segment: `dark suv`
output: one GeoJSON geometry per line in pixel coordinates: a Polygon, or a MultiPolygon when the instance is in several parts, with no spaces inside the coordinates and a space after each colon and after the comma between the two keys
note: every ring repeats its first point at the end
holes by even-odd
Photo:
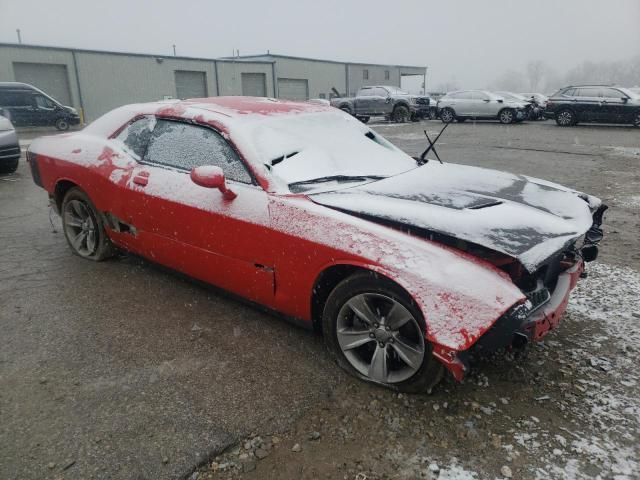
{"type": "Polygon", "coordinates": [[[561,89],[549,98],[546,106],[545,117],[555,119],[559,126],[573,126],[580,122],[594,122],[607,123],[630,124],[640,127],[640,95],[628,89],[616,86],[596,85],[581,85],[577,86],[569,86],[561,89]]]}
{"type": "Polygon", "coordinates": [[[59,130],[67,130],[70,125],[77,125],[81,122],[78,113],[74,108],[63,105],[42,91],[31,85],[17,82],[0,82],[0,108],[9,113],[13,126],[54,126],[59,130]]]}

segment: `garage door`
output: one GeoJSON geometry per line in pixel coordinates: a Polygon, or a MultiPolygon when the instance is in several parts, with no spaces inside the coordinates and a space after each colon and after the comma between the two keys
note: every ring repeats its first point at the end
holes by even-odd
{"type": "Polygon", "coordinates": [[[241,73],[242,89],[242,94],[246,96],[251,96],[266,97],[266,74],[262,73],[241,73]]]}
{"type": "Polygon", "coordinates": [[[13,62],[13,68],[16,81],[30,84],[40,89],[64,105],[72,105],[69,83],[69,79],[66,65],[59,64],[31,63],[13,62]]]}
{"type": "Polygon", "coordinates": [[[181,99],[194,98],[202,98],[207,97],[206,78],[206,72],[175,70],[175,81],[177,98],[181,99]]]}
{"type": "Polygon", "coordinates": [[[278,78],[278,94],[279,98],[294,100],[300,100],[305,101],[309,99],[308,79],[298,79],[278,78]]]}

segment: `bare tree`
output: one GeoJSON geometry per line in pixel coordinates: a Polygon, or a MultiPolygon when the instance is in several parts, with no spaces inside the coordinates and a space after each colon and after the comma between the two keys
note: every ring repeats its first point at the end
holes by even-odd
{"type": "Polygon", "coordinates": [[[533,92],[537,92],[541,86],[543,79],[548,69],[543,61],[539,60],[535,60],[528,63],[526,67],[529,85],[529,90],[533,92]]]}

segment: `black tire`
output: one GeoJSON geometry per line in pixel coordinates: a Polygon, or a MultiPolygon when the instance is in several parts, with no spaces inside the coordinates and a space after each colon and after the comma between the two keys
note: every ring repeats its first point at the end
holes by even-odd
{"type": "Polygon", "coordinates": [[[633,122],[633,125],[636,127],[640,128],[640,112],[637,112],[635,115],[633,122]]]}
{"type": "Polygon", "coordinates": [[[13,173],[17,170],[19,163],[19,158],[15,158],[15,159],[0,163],[0,173],[13,173]]]}
{"type": "Polygon", "coordinates": [[[563,109],[558,111],[555,119],[558,126],[565,127],[573,126],[577,124],[577,120],[576,116],[572,110],[567,109],[563,109]]]}
{"type": "Polygon", "coordinates": [[[437,109],[435,108],[431,108],[429,111],[429,113],[428,118],[431,120],[436,120],[438,116],[437,113],[437,109]]]}
{"type": "Polygon", "coordinates": [[[63,230],[67,241],[73,253],[83,258],[95,261],[102,261],[112,256],[115,250],[105,231],[103,219],[89,198],[81,189],[74,187],[67,192],[63,200],[61,208],[63,230]],[[84,240],[79,239],[84,232],[84,240]],[[82,222],[80,226],[77,221],[82,222]],[[82,220],[86,213],[86,218],[82,220]]]}
{"type": "Polygon", "coordinates": [[[358,116],[357,119],[363,123],[365,124],[369,122],[370,121],[370,117],[368,116],[358,116]]]}
{"type": "Polygon", "coordinates": [[[440,114],[440,118],[443,123],[452,123],[456,118],[455,112],[451,109],[451,108],[447,107],[443,109],[442,109],[440,114]]]}
{"type": "Polygon", "coordinates": [[[69,129],[69,125],[68,121],[64,118],[58,118],[55,123],[55,126],[57,130],[61,131],[65,131],[69,129]]]}
{"type": "MultiPolygon", "coordinates": [[[[425,326],[423,316],[415,303],[404,290],[392,281],[373,272],[364,272],[352,275],[338,284],[329,296],[325,304],[322,320],[322,326],[325,343],[329,351],[339,366],[352,375],[365,381],[394,390],[411,393],[428,392],[440,381],[444,372],[444,366],[432,354],[431,345],[424,339],[424,351],[421,364],[415,369],[410,368],[411,376],[396,382],[386,383],[377,381],[362,373],[354,367],[341,348],[338,338],[338,322],[345,318],[341,313],[346,308],[347,302],[363,294],[385,298],[393,302],[398,303],[411,314],[412,318],[411,322],[406,322],[406,326],[417,325],[417,332],[424,338],[425,326]]],[[[385,365],[391,365],[395,355],[396,365],[399,365],[396,345],[384,345],[385,365]]],[[[371,340],[374,350],[378,349],[378,340],[371,340]]],[[[358,347],[366,350],[371,346],[371,342],[358,347]]],[[[398,338],[405,339],[404,334],[400,333],[398,338]]],[[[353,312],[353,319],[358,319],[353,312]]]]}
{"type": "Polygon", "coordinates": [[[399,105],[394,108],[392,114],[392,118],[394,122],[401,123],[405,123],[410,120],[411,115],[407,107],[403,105],[399,105]]]}
{"type": "Polygon", "coordinates": [[[506,108],[500,111],[498,115],[498,118],[501,124],[509,124],[514,123],[516,117],[515,113],[512,109],[506,108]]]}

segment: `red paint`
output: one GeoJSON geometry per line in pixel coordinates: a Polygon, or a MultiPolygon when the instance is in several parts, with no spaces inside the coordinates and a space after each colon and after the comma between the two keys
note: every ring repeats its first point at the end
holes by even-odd
{"type": "MultiPolygon", "coordinates": [[[[455,353],[467,349],[510,307],[524,298],[520,292],[491,296],[482,308],[458,291],[453,281],[449,290],[422,282],[426,274],[389,262],[387,251],[402,248],[362,228],[353,218],[316,205],[304,195],[279,195],[270,191],[268,178],[250,164],[228,135],[229,127],[223,119],[252,113],[263,115],[325,110],[331,107],[300,103],[238,97],[220,97],[176,103],[145,105],[117,125],[108,117],[92,131],[93,139],[89,142],[86,135],[57,137],[36,142],[34,148],[44,188],[53,196],[57,184],[64,180],[74,183],[87,192],[99,212],[109,212],[135,228],[136,234],[107,231],[115,245],[264,305],[289,316],[311,323],[312,296],[315,283],[323,271],[335,265],[351,265],[375,271],[394,280],[411,295],[422,310],[427,326],[426,337],[434,346],[434,355],[448,367],[457,379],[462,379],[466,369],[455,353]],[[216,175],[197,176],[192,182],[186,174],[137,163],[124,152],[116,151],[106,143],[134,119],[153,114],[159,117],[176,118],[210,126],[221,132],[251,170],[259,185],[232,184],[233,193],[216,175]],[[430,323],[435,314],[460,326],[457,332],[460,342],[448,345],[444,333],[431,330],[430,323]],[[344,244],[331,246],[317,232],[344,232],[344,244]],[[374,252],[358,248],[363,237],[377,246],[374,252]],[[216,112],[216,119],[192,112],[198,109],[216,112]],[[95,137],[104,138],[104,147],[96,154],[95,137]],[[150,194],[159,187],[161,178],[167,194],[150,194]],[[69,142],[69,149],[53,148],[55,142],[69,142]],[[196,205],[190,203],[193,195],[207,200],[196,205]],[[481,323],[473,322],[481,314],[485,315],[481,323]],[[51,155],[48,151],[74,153],[51,155]]],[[[512,285],[508,275],[489,262],[445,246],[436,246],[437,254],[451,256],[464,265],[475,265],[496,273],[496,283],[512,285]]],[[[541,319],[535,334],[542,334],[546,324],[555,326],[566,306],[566,299],[557,312],[541,319]]]]}

